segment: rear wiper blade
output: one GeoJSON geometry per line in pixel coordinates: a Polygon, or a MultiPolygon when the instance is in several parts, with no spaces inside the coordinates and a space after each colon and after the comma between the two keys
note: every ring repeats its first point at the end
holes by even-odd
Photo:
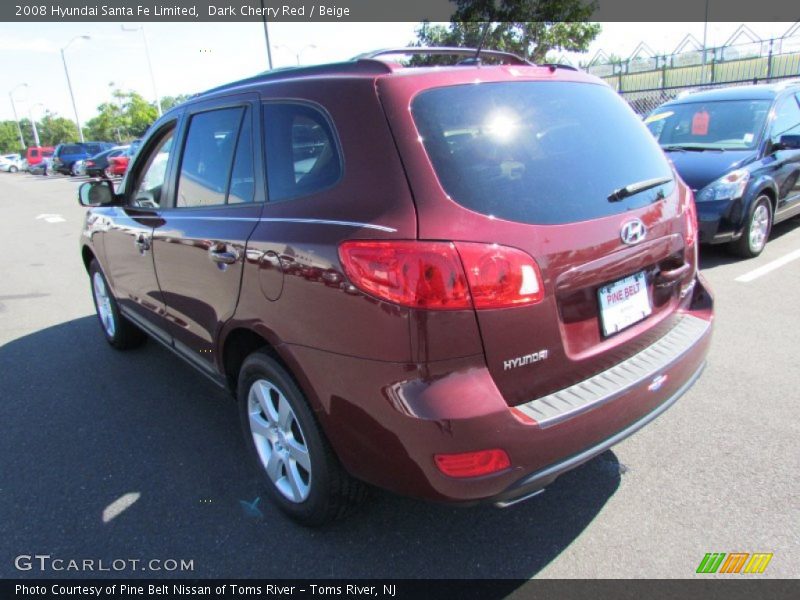
{"type": "Polygon", "coordinates": [[[654,188],[672,181],[672,177],[660,177],[662,178],[657,178],[645,180],[627,185],[621,188],[614,190],[607,198],[609,202],[615,202],[646,190],[654,188]]]}

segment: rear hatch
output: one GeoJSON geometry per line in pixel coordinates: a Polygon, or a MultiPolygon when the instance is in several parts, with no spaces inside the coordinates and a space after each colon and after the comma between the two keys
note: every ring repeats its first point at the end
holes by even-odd
{"type": "Polygon", "coordinates": [[[545,294],[541,301],[519,307],[476,310],[487,366],[509,405],[525,402],[583,380],[620,362],[663,336],[672,327],[696,268],[691,193],[677,177],[652,136],[625,103],[610,88],[583,74],[555,72],[545,68],[495,67],[382,79],[378,88],[403,156],[419,213],[419,239],[479,242],[522,249],[537,261],[545,294]]]}

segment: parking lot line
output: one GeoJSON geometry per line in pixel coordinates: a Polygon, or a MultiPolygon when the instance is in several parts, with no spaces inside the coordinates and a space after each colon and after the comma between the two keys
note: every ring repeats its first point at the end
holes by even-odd
{"type": "Polygon", "coordinates": [[[780,258],[774,260],[764,265],[746,273],[736,278],[735,281],[745,283],[750,282],[762,276],[787,264],[792,261],[800,258],[800,249],[796,249],[780,258]]]}

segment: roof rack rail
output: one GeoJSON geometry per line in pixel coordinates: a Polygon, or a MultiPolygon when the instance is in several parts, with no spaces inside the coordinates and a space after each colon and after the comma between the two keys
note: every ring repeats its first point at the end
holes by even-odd
{"type": "MultiPolygon", "coordinates": [[[[469,58],[475,58],[479,51],[475,48],[453,47],[401,47],[399,48],[387,48],[365,53],[354,57],[356,59],[375,59],[381,56],[401,54],[406,56],[421,55],[431,56],[435,55],[446,56],[463,56],[469,58]]],[[[479,55],[482,56],[489,56],[501,59],[501,64],[507,64],[525,66],[534,66],[530,62],[512,53],[495,50],[481,49],[479,55]]],[[[474,61],[465,61],[464,64],[475,64],[474,61]]]]}
{"type": "Polygon", "coordinates": [[[373,60],[353,60],[300,67],[284,67],[265,71],[254,76],[228,83],[202,92],[197,95],[201,96],[232,89],[250,84],[318,75],[379,75],[391,73],[393,69],[384,62],[373,60]]]}

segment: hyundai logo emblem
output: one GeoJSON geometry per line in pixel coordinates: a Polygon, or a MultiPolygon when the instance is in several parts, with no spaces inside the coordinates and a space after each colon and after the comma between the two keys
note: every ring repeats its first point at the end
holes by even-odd
{"type": "Polygon", "coordinates": [[[624,223],[622,226],[620,235],[623,243],[630,245],[636,244],[642,241],[646,236],[647,229],[641,219],[635,218],[624,223]]]}

